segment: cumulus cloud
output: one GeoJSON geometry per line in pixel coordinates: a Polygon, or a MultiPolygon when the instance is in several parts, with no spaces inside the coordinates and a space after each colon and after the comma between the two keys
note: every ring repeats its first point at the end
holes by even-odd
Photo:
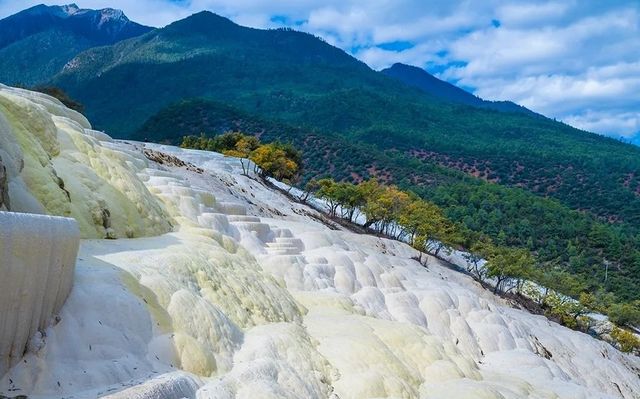
{"type": "MultiPolygon", "coordinates": [[[[605,2],[578,0],[523,1],[519,0],[433,0],[426,2],[418,0],[270,0],[88,0],[76,0],[79,6],[89,8],[122,8],[131,19],[152,26],[161,26],[204,9],[214,11],[244,25],[260,28],[286,26],[316,34],[357,57],[377,70],[398,62],[420,66],[487,99],[515,101],[536,111],[584,129],[610,135],[631,137],[640,131],[640,6],[636,0],[612,0],[605,2]]],[[[0,16],[7,16],[43,0],[0,0],[0,16]]]]}

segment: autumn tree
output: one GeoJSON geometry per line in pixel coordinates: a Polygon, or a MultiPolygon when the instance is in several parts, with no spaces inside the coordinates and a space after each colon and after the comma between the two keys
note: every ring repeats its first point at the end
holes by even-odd
{"type": "MultiPolygon", "coordinates": [[[[249,159],[254,151],[258,148],[260,148],[258,140],[254,137],[248,136],[238,137],[238,140],[234,143],[233,148],[224,150],[221,152],[225,155],[239,158],[244,175],[248,175],[249,159]]],[[[231,141],[226,144],[230,145],[231,141]]]]}
{"type": "Polygon", "coordinates": [[[286,151],[277,143],[271,143],[260,146],[250,153],[250,158],[259,169],[257,171],[261,177],[272,177],[278,180],[290,182],[297,174],[299,168],[297,163],[288,157],[286,151]]]}
{"type": "Polygon", "coordinates": [[[621,351],[629,353],[636,351],[640,351],[640,339],[635,335],[629,331],[616,327],[614,327],[611,333],[611,336],[618,345],[621,351]]]}
{"type": "Polygon", "coordinates": [[[410,202],[410,197],[407,193],[400,190],[394,186],[380,186],[376,183],[372,185],[366,184],[361,185],[363,189],[362,193],[366,200],[362,210],[367,219],[364,225],[366,227],[377,226],[377,230],[381,233],[393,233],[388,230],[396,220],[397,221],[401,212],[410,202]]]}

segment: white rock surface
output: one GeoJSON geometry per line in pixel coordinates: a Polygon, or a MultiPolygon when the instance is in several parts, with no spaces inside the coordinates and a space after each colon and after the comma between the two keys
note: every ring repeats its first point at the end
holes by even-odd
{"type": "MultiPolygon", "coordinates": [[[[29,353],[0,380],[0,395],[26,394],[31,398],[100,396],[152,398],[191,397],[202,399],[217,398],[637,398],[640,394],[640,361],[586,335],[566,329],[541,317],[511,308],[464,275],[453,272],[431,257],[426,269],[411,258],[417,254],[406,244],[329,228],[319,222],[316,212],[240,174],[239,161],[218,154],[154,145],[147,148],[171,154],[204,170],[201,174],[192,168],[153,164],[142,157],[143,144],[96,139],[86,133],[93,148],[82,165],[124,165],[136,174],[114,174],[107,180],[115,187],[126,187],[124,198],[106,205],[113,210],[134,202],[138,216],[150,205],[154,215],[170,219],[175,231],[160,235],[150,225],[141,230],[147,238],[82,241],[74,288],[61,313],[60,323],[48,329],[41,349],[29,353]]],[[[71,209],[85,209],[83,202],[101,198],[98,194],[86,197],[71,195],[71,209]]],[[[49,212],[58,209],[47,207],[46,195],[25,189],[49,212]]],[[[50,164],[71,173],[55,154],[50,164]]],[[[57,124],[69,123],[61,116],[57,124]]]]}
{"type": "Polygon", "coordinates": [[[28,346],[33,350],[39,349],[43,339],[41,334],[60,310],[72,288],[75,263],[80,238],[77,226],[73,219],[28,214],[0,212],[0,376],[21,359],[28,346]]]}

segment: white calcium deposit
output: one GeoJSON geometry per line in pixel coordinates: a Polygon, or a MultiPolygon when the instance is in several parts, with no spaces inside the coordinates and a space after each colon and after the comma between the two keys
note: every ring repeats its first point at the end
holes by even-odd
{"type": "Polygon", "coordinates": [[[30,214],[4,212],[0,212],[0,375],[4,374],[9,368],[19,362],[27,348],[37,349],[42,342],[41,332],[48,327],[62,307],[71,290],[79,241],[79,231],[73,219],[30,214]]]}
{"type": "Polygon", "coordinates": [[[166,156],[162,165],[144,159],[142,143],[115,142],[90,130],[86,120],[47,97],[0,86],[0,154],[9,154],[11,207],[76,217],[87,240],[81,242],[73,289],[60,314],[60,321],[47,329],[41,343],[0,379],[0,394],[36,398],[215,398],[354,398],[636,398],[640,396],[640,359],[621,353],[605,343],[510,306],[463,275],[453,272],[431,257],[426,268],[411,258],[418,254],[403,243],[332,229],[321,223],[316,212],[241,174],[239,161],[219,154],[154,145],[145,148],[172,155],[194,165],[174,166],[166,156]],[[98,213],[108,208],[115,241],[103,239],[107,232],[98,213]],[[56,182],[56,175],[62,178],[70,200],[56,182]]]}

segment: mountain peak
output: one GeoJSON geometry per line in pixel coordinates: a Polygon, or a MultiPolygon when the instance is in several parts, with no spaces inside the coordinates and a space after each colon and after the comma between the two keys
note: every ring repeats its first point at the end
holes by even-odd
{"type": "Polygon", "coordinates": [[[406,64],[398,62],[396,62],[389,68],[387,69],[400,69],[415,70],[419,70],[423,72],[427,72],[425,70],[416,66],[406,64]]]}
{"type": "Polygon", "coordinates": [[[204,10],[193,14],[181,20],[174,22],[174,24],[182,24],[198,22],[205,22],[210,23],[212,27],[222,25],[235,26],[239,26],[229,19],[225,17],[210,11],[204,10]]]}
{"type": "Polygon", "coordinates": [[[40,4],[27,9],[14,15],[8,18],[12,18],[22,16],[43,16],[48,15],[59,18],[67,18],[75,14],[81,10],[75,3],[59,6],[58,5],[50,6],[44,4],[40,4]]]}
{"type": "Polygon", "coordinates": [[[234,32],[238,29],[244,29],[230,20],[230,19],[209,11],[201,11],[183,19],[175,22],[174,22],[162,30],[165,32],[181,35],[197,33],[198,34],[210,35],[212,34],[218,36],[226,32],[234,32]]]}
{"type": "Polygon", "coordinates": [[[72,4],[50,6],[42,4],[30,8],[0,20],[0,64],[5,66],[0,75],[0,80],[4,83],[17,83],[28,84],[41,83],[46,75],[53,69],[61,68],[81,51],[91,47],[108,45],[147,33],[153,29],[130,21],[121,10],[109,8],[98,10],[80,8],[77,4],[72,4]],[[24,61],[12,62],[29,59],[29,67],[25,68],[24,61]]]}
{"type": "Polygon", "coordinates": [[[439,79],[422,68],[415,66],[400,63],[396,63],[380,72],[405,84],[416,88],[434,97],[453,103],[462,104],[474,107],[481,108],[490,109],[501,112],[513,112],[539,116],[539,115],[519,105],[509,101],[486,101],[463,89],[443,80],[439,79]]]}
{"type": "Polygon", "coordinates": [[[106,8],[98,10],[80,8],[76,3],[59,6],[50,6],[42,4],[27,9],[4,19],[0,20],[0,48],[34,34],[54,29],[61,29],[86,38],[98,45],[111,44],[115,42],[145,33],[152,29],[129,20],[121,9],[106,8]]]}

